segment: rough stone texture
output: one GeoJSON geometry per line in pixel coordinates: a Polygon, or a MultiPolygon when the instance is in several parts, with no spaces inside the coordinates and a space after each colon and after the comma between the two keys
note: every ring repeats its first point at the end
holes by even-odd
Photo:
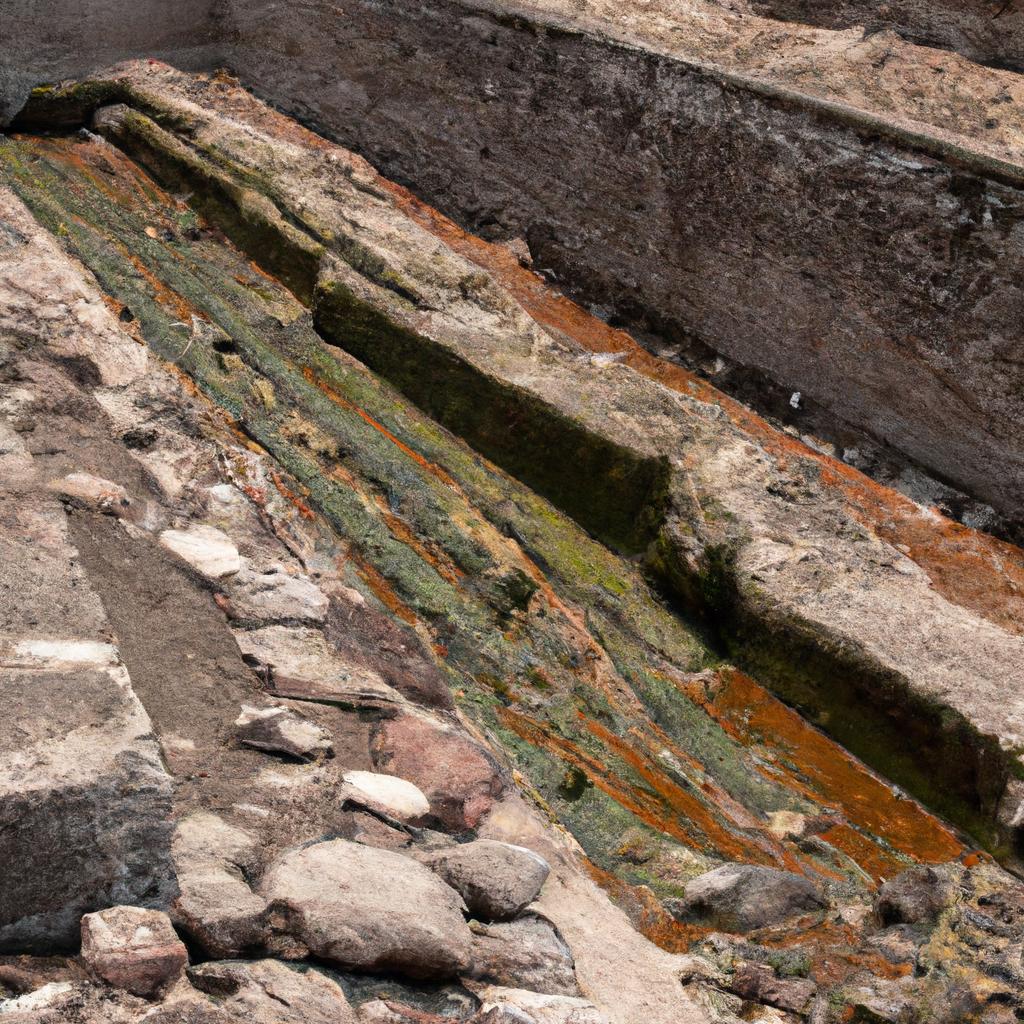
{"type": "MultiPolygon", "coordinates": [[[[320,125],[456,218],[504,237],[526,236],[538,267],[549,268],[603,309],[723,353],[814,399],[995,506],[1016,516],[1024,493],[1024,454],[1015,425],[1022,418],[1018,324],[1022,316],[1020,190],[980,171],[943,162],[944,151],[981,148],[987,120],[1003,121],[1012,101],[977,112],[985,99],[1020,88],[1013,77],[949,66],[950,95],[932,96],[936,77],[927,56],[901,86],[885,82],[876,95],[845,94],[843,83],[858,80],[849,58],[864,60],[863,80],[876,80],[887,51],[855,53],[859,31],[841,39],[786,40],[786,30],[755,19],[749,29],[712,6],[700,8],[540,0],[489,5],[436,2],[410,11],[404,4],[356,2],[335,18],[319,3],[296,12],[271,3],[234,5],[237,65],[262,95],[320,125]],[[872,123],[776,95],[788,87],[869,112],[872,123]],[[956,89],[980,74],[976,95],[963,105],[962,135],[948,134],[944,126],[957,119],[956,89]],[[754,68],[735,55],[759,48],[758,32],[773,41],[754,68]],[[724,17],[729,40],[720,45],[715,32],[724,17]]],[[[1005,142],[1019,184],[1019,128],[1005,142]]],[[[913,55],[900,50],[891,64],[901,69],[913,55]]]]}
{"type": "Polygon", "coordinates": [[[238,550],[223,531],[203,525],[195,525],[186,530],[166,530],[160,536],[160,543],[184,560],[203,576],[214,580],[233,575],[239,571],[241,566],[238,550]]]}
{"type": "Polygon", "coordinates": [[[286,573],[277,567],[264,572],[255,572],[245,566],[231,581],[229,614],[238,619],[249,619],[261,622],[289,621],[322,622],[326,616],[329,602],[327,598],[312,581],[286,573]]]}
{"type": "Polygon", "coordinates": [[[425,868],[406,857],[384,850],[376,850],[341,840],[318,843],[286,855],[272,866],[260,886],[275,915],[284,920],[280,927],[302,941],[312,954],[343,967],[367,971],[392,971],[415,978],[448,978],[465,969],[470,961],[471,934],[462,916],[462,899],[425,868]]]}
{"type": "Polygon", "coordinates": [[[81,924],[82,957],[93,972],[111,985],[141,996],[154,996],[178,979],[188,962],[187,950],[175,933],[169,917],[165,913],[134,907],[121,906],[83,916],[81,924]]]}
{"type": "Polygon", "coordinates": [[[672,912],[682,919],[706,922],[723,931],[743,932],[780,924],[795,916],[822,911],[825,905],[813,884],[804,877],[775,869],[750,865],[725,865],[687,882],[682,899],[670,901],[672,912]]]}
{"type": "Polygon", "coordinates": [[[272,959],[252,962],[206,963],[190,970],[189,977],[195,987],[210,995],[227,1011],[254,1024],[350,1024],[356,1017],[338,984],[314,970],[300,970],[272,959]]]}
{"type": "Polygon", "coordinates": [[[123,515],[130,504],[130,499],[126,490],[119,485],[86,473],[73,473],[51,483],[50,488],[64,500],[69,503],[95,509],[112,515],[123,515]]]}
{"type": "Polygon", "coordinates": [[[933,920],[954,901],[955,889],[952,880],[939,870],[924,866],[910,869],[883,884],[879,889],[875,902],[875,910],[884,925],[901,924],[918,924],[933,920]]]}
{"type": "Polygon", "coordinates": [[[550,995],[579,996],[580,992],[576,979],[571,951],[551,923],[537,915],[527,915],[517,921],[474,926],[471,975],[475,979],[506,987],[526,989],[550,995]]]}
{"type": "Polygon", "coordinates": [[[1024,70],[1024,12],[1016,4],[992,3],[987,0],[955,0],[951,2],[933,2],[929,0],[891,0],[883,5],[863,0],[750,0],[750,7],[759,13],[772,17],[835,28],[858,26],[877,31],[884,27],[920,44],[953,49],[975,61],[1024,70]]]}
{"type": "Polygon", "coordinates": [[[764,965],[743,965],[736,970],[731,983],[731,990],[743,998],[798,1014],[807,1010],[816,992],[816,984],[808,979],[783,979],[777,978],[772,968],[764,965]]]}
{"type": "Polygon", "coordinates": [[[496,1019],[485,1015],[496,1008],[505,1013],[496,1018],[502,1024],[511,1024],[512,1020],[521,1021],[525,1018],[540,1024],[602,1024],[605,1019],[592,1003],[582,998],[540,994],[526,990],[496,986],[487,986],[479,995],[482,1002],[483,1019],[489,1021],[496,1019]]]}
{"type": "Polygon", "coordinates": [[[487,751],[454,729],[422,715],[406,713],[380,724],[375,735],[372,750],[375,766],[413,782],[429,799],[431,813],[451,830],[460,831],[474,827],[487,812],[504,787],[498,767],[487,751]]]}
{"type": "Polygon", "coordinates": [[[460,893],[472,913],[484,921],[506,921],[515,917],[537,898],[551,869],[543,858],[526,848],[484,839],[432,854],[427,862],[445,881],[460,893]]]}
{"type": "Polygon", "coordinates": [[[272,707],[262,708],[243,706],[241,714],[235,723],[236,736],[241,743],[247,746],[273,753],[279,753],[305,760],[328,754],[332,751],[331,737],[328,731],[286,707],[272,707]]]}

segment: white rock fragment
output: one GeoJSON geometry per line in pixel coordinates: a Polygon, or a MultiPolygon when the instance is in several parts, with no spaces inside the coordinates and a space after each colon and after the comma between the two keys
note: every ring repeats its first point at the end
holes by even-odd
{"type": "Polygon", "coordinates": [[[230,594],[232,618],[247,620],[256,620],[261,622],[290,621],[322,622],[326,617],[329,600],[316,584],[304,577],[291,575],[278,566],[266,572],[255,572],[247,568],[242,569],[233,579],[230,594]]]}
{"type": "Polygon", "coordinates": [[[427,815],[430,809],[429,801],[420,789],[412,783],[396,776],[373,772],[353,770],[345,773],[340,794],[341,798],[388,815],[401,821],[411,821],[427,815]]]}
{"type": "Polygon", "coordinates": [[[200,574],[210,579],[220,579],[237,573],[242,568],[238,549],[223,531],[207,526],[197,525],[185,530],[165,530],[158,539],[162,545],[188,563],[200,574]]]}

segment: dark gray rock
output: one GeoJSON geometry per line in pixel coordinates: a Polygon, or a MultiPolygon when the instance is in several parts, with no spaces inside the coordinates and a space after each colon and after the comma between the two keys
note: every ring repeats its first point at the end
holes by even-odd
{"type": "Polygon", "coordinates": [[[575,974],[573,957],[568,946],[551,923],[536,915],[527,915],[516,921],[475,926],[474,931],[470,977],[505,987],[529,990],[550,995],[579,996],[580,992],[575,974]]]}
{"type": "Polygon", "coordinates": [[[825,905],[814,886],[804,877],[776,869],[756,865],[728,864],[692,879],[686,886],[683,899],[667,901],[670,910],[679,920],[700,922],[728,932],[745,932],[781,923],[794,916],[821,910],[825,905]]]}
{"type": "Polygon", "coordinates": [[[934,920],[955,899],[955,885],[945,874],[931,867],[922,865],[911,868],[883,884],[878,891],[875,902],[875,911],[883,925],[906,924],[919,924],[934,920]]]}

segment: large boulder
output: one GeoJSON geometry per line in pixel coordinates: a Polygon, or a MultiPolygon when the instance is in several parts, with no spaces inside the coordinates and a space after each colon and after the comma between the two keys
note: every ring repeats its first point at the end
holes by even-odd
{"type": "Polygon", "coordinates": [[[484,921],[505,921],[514,918],[536,899],[550,872],[550,867],[543,858],[526,848],[492,840],[482,839],[430,854],[425,861],[463,897],[470,912],[484,921]]]}
{"type": "Polygon", "coordinates": [[[538,916],[528,915],[516,921],[474,926],[472,964],[469,974],[472,979],[506,987],[529,990],[550,995],[579,996],[580,992],[575,975],[573,958],[568,946],[551,923],[538,916]]]}
{"type": "Polygon", "coordinates": [[[955,887],[951,879],[939,870],[924,864],[906,870],[883,884],[878,891],[875,901],[875,911],[883,925],[904,924],[921,924],[934,921],[943,910],[952,904],[955,898],[955,887]]]}
{"type": "Polygon", "coordinates": [[[726,932],[745,932],[778,924],[796,915],[822,910],[824,903],[812,883],[802,876],[768,867],[742,864],[726,864],[692,880],[685,886],[683,899],[666,901],[670,910],[679,920],[700,922],[726,932]]]}
{"type": "Polygon", "coordinates": [[[127,906],[120,906],[85,915],[81,922],[81,952],[83,959],[93,973],[111,985],[143,997],[155,996],[179,978],[188,961],[187,949],[175,933],[169,917],[162,912],[127,906]]]}
{"type": "Polygon", "coordinates": [[[270,904],[276,927],[301,941],[312,955],[342,967],[364,971],[392,971],[415,978],[445,978],[463,972],[470,963],[472,935],[464,919],[462,898],[426,867],[402,855],[341,840],[331,840],[286,853],[270,868],[259,888],[270,904]]]}
{"type": "Polygon", "coordinates": [[[375,733],[371,752],[376,768],[414,782],[428,798],[432,813],[447,830],[459,832],[476,827],[505,788],[501,773],[491,754],[460,731],[425,715],[410,712],[382,722],[375,733]]]}
{"type": "Polygon", "coordinates": [[[253,962],[210,962],[188,970],[189,977],[194,987],[207,994],[232,1015],[251,1024],[351,1024],[355,1019],[355,1015],[339,985],[318,971],[297,969],[276,960],[262,960],[253,962]]]}

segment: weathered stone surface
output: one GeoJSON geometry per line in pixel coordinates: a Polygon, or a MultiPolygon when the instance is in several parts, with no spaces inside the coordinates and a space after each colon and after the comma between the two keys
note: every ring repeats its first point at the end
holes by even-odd
{"type": "Polygon", "coordinates": [[[419,787],[429,800],[431,812],[449,829],[460,831],[474,827],[487,812],[504,787],[498,768],[490,754],[456,730],[424,715],[405,713],[380,724],[374,737],[372,752],[375,765],[381,769],[409,780],[419,787]]]}
{"type": "Polygon", "coordinates": [[[485,921],[506,921],[515,917],[537,898],[551,869],[544,859],[526,848],[485,839],[481,839],[430,855],[427,862],[444,880],[461,894],[470,912],[485,921]]]}
{"type": "Polygon", "coordinates": [[[406,780],[395,776],[363,771],[348,771],[342,776],[343,784],[339,792],[340,799],[377,811],[404,822],[415,821],[424,817],[430,812],[430,804],[420,789],[406,780]]]}
{"type": "Polygon", "coordinates": [[[181,975],[189,960],[186,948],[174,931],[170,919],[165,913],[136,907],[120,906],[85,915],[81,921],[82,957],[93,972],[111,985],[141,996],[154,996],[175,982],[181,975]]]}
{"type": "Polygon", "coordinates": [[[198,812],[182,820],[176,828],[173,844],[173,854],[180,892],[172,910],[174,920],[212,956],[224,958],[237,956],[258,948],[264,943],[266,924],[267,902],[251,890],[242,871],[253,862],[256,842],[253,836],[208,812],[198,812]]]}
{"type": "Polygon", "coordinates": [[[51,489],[66,501],[113,515],[123,515],[130,503],[127,491],[119,485],[87,473],[78,472],[70,474],[49,484],[51,489]]]}
{"type": "Polygon", "coordinates": [[[531,1020],[539,1024],[603,1024],[605,1018],[593,1004],[582,998],[541,994],[525,990],[498,986],[488,986],[478,994],[482,1002],[481,1019],[489,1022],[497,1021],[501,1024],[510,1024],[515,1021],[531,1020]]]}
{"type": "Polygon", "coordinates": [[[723,931],[744,932],[781,923],[797,915],[818,912],[825,904],[812,883],[802,876],[762,866],[731,864],[725,865],[692,880],[686,885],[683,899],[668,901],[672,912],[681,919],[701,921],[723,931]]]}
{"type": "Polygon", "coordinates": [[[288,853],[271,867],[259,886],[286,930],[303,942],[312,954],[343,967],[369,971],[390,971],[416,978],[441,978],[456,975],[469,964],[472,935],[462,916],[462,899],[427,869],[404,856],[335,839],[288,853]]]}
{"type": "Polygon", "coordinates": [[[402,703],[402,697],[381,679],[379,674],[368,668],[348,662],[333,649],[320,631],[309,628],[274,625],[254,630],[237,631],[236,636],[240,649],[247,660],[268,674],[274,692],[286,697],[349,705],[402,703]]]}
{"type": "Polygon", "coordinates": [[[195,987],[208,994],[227,1011],[253,1024],[348,1024],[356,1019],[341,987],[316,970],[303,970],[272,960],[251,962],[207,963],[189,970],[189,977],[195,987]]]}
{"type": "Polygon", "coordinates": [[[184,560],[203,576],[216,580],[237,573],[242,566],[237,548],[223,531],[203,525],[194,525],[186,530],[166,530],[160,536],[160,543],[184,560]]]}
{"type": "Polygon", "coordinates": [[[550,995],[579,996],[580,992],[576,979],[571,951],[550,922],[536,915],[528,915],[516,921],[474,926],[471,975],[474,979],[505,987],[525,989],[550,995]]]}
{"type": "Polygon", "coordinates": [[[310,760],[330,753],[332,749],[330,732],[286,707],[256,707],[245,705],[235,723],[235,735],[243,745],[273,753],[278,753],[305,760],[310,760]]]}
{"type": "Polygon", "coordinates": [[[802,1013],[808,1009],[816,991],[816,984],[809,979],[779,978],[771,967],[758,964],[743,964],[736,969],[731,982],[731,990],[744,999],[764,1004],[795,1013],[802,1013]]]}
{"type": "Polygon", "coordinates": [[[235,618],[253,620],[266,623],[288,621],[322,622],[326,616],[329,600],[311,580],[290,574],[277,567],[262,573],[245,567],[231,580],[230,597],[230,614],[235,618]]]}
{"type": "Polygon", "coordinates": [[[955,900],[955,884],[943,871],[932,867],[921,866],[912,868],[887,881],[880,887],[875,902],[875,910],[883,924],[917,924],[932,921],[955,900]]]}

